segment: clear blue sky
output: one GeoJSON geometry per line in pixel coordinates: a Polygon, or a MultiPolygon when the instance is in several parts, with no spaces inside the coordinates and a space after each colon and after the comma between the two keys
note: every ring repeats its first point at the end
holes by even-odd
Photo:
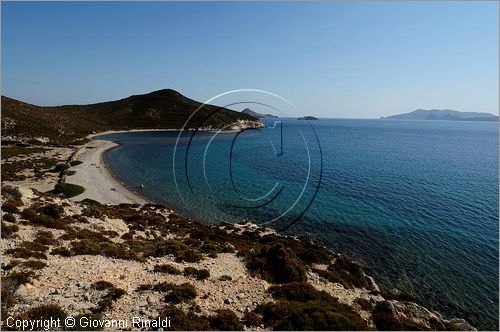
{"type": "Polygon", "coordinates": [[[328,117],[371,118],[423,108],[449,108],[458,110],[499,113],[499,67],[498,2],[393,2],[371,3],[366,2],[264,3],[16,3],[2,2],[2,94],[31,103],[46,105],[89,103],[114,99],[165,88],[172,88],[191,98],[202,101],[225,91],[242,88],[253,88],[271,91],[292,101],[306,114],[328,117]]]}

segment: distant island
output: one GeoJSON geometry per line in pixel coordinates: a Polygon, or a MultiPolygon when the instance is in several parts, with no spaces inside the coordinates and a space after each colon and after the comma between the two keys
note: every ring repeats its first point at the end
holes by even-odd
{"type": "Polygon", "coordinates": [[[442,120],[465,121],[499,121],[499,116],[490,113],[468,112],[464,112],[447,109],[431,109],[427,110],[419,109],[414,111],[406,113],[389,116],[385,117],[381,117],[381,119],[400,119],[423,120],[442,120]]]}
{"type": "Polygon", "coordinates": [[[245,108],[241,113],[252,116],[256,118],[275,118],[279,117],[271,114],[265,114],[257,112],[254,111],[248,108],[245,108]]]}
{"type": "Polygon", "coordinates": [[[299,117],[298,120],[317,120],[319,119],[313,116],[305,116],[303,117],[299,117]]]}

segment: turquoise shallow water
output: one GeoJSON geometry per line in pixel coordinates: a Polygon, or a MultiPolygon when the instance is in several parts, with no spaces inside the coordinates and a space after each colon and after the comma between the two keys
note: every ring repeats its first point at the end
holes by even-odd
{"type": "Polygon", "coordinates": [[[144,195],[164,203],[188,216],[206,223],[247,219],[295,233],[308,234],[317,241],[364,262],[381,286],[408,291],[448,316],[464,317],[482,329],[498,329],[498,244],[499,168],[498,123],[438,121],[358,120],[336,120],[303,121],[284,119],[281,127],[247,131],[241,134],[220,134],[213,138],[213,133],[180,134],[173,132],[147,132],[105,135],[100,138],[118,141],[123,144],[106,155],[106,160],[117,177],[132,188],[144,183],[144,195]]]}

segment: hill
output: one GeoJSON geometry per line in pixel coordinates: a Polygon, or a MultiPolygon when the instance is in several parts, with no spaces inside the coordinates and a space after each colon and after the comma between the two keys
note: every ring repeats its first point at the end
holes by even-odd
{"type": "Polygon", "coordinates": [[[265,114],[257,112],[254,111],[248,108],[247,108],[242,111],[241,112],[241,113],[246,114],[252,116],[256,118],[277,118],[277,116],[270,114],[265,114]]]}
{"type": "Polygon", "coordinates": [[[467,121],[498,121],[499,117],[493,114],[489,113],[468,112],[464,112],[446,109],[431,109],[429,110],[419,109],[411,112],[384,117],[380,119],[402,119],[425,120],[444,120],[467,121]]]}
{"type": "MultiPolygon", "coordinates": [[[[41,141],[59,144],[66,144],[85,137],[92,133],[113,130],[148,129],[181,129],[191,114],[203,104],[190,99],[171,89],[165,89],[145,94],[132,96],[119,100],[85,105],[39,106],[26,103],[3,96],[1,97],[2,109],[2,139],[19,139],[23,141],[37,139],[41,141]]],[[[195,114],[186,128],[205,127],[219,129],[229,124],[237,122],[245,126],[263,126],[259,119],[246,114],[211,105],[206,105],[195,114]]]]}

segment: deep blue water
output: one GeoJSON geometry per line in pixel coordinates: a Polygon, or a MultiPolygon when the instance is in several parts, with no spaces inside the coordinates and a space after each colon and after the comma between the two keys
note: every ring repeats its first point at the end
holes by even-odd
{"type": "Polygon", "coordinates": [[[401,289],[413,294],[447,316],[464,317],[480,328],[498,329],[499,168],[498,123],[437,121],[359,120],[330,119],[311,122],[285,119],[280,127],[246,131],[238,135],[229,133],[220,134],[212,139],[214,133],[183,133],[178,141],[178,132],[147,132],[105,135],[100,138],[118,141],[123,145],[107,153],[106,160],[117,177],[132,188],[144,183],[144,195],[167,205],[189,217],[208,223],[247,219],[294,233],[307,234],[317,241],[362,261],[381,286],[401,289]]]}

